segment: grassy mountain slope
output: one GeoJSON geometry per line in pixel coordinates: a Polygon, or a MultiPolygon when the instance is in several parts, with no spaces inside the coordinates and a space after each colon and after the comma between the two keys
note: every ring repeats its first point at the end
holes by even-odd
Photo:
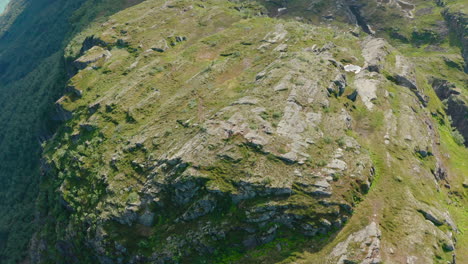
{"type": "Polygon", "coordinates": [[[279,1],[223,1],[149,0],[128,9],[139,1],[43,1],[17,1],[0,20],[0,60],[1,120],[5,128],[0,131],[0,212],[0,262],[15,263],[22,259],[31,263],[448,263],[462,263],[468,256],[467,149],[463,145],[466,128],[467,97],[465,12],[463,1],[279,1]],[[29,241],[29,257],[24,256],[29,241]]]}
{"type": "MultiPolygon", "coordinates": [[[[462,86],[467,81],[462,67],[454,69],[446,59],[461,62],[460,47],[450,45],[447,35],[437,42],[421,41],[419,35],[407,41],[390,39],[397,49],[382,39],[371,37],[336,20],[331,27],[312,26],[301,19],[275,19],[264,16],[268,9],[254,3],[163,1],[148,1],[122,12],[70,44],[67,54],[78,57],[73,64],[81,70],[70,81],[67,94],[58,101],[62,113],[71,113],[71,118],[45,146],[49,177],[44,189],[60,190],[54,201],[41,211],[43,215],[58,214],[53,208],[58,202],[67,210],[56,224],[63,233],[52,235],[43,229],[36,240],[46,244],[58,243],[57,239],[67,237],[62,255],[86,259],[89,255],[80,253],[83,244],[89,243],[97,262],[184,263],[266,263],[300,261],[311,263],[353,261],[436,263],[464,258],[466,230],[466,190],[461,186],[467,174],[464,157],[467,150],[453,142],[450,121],[444,113],[444,107],[430,85],[431,78],[440,77],[462,86]],[[361,65],[360,73],[346,72],[343,65],[361,65]],[[79,45],[87,34],[95,45],[79,45]]],[[[398,9],[400,15],[395,24],[410,18],[398,9]]],[[[48,196],[39,198],[43,205],[48,196]]],[[[38,258],[48,258],[43,251],[38,258]]],[[[386,28],[377,24],[370,28],[386,28]]]]}

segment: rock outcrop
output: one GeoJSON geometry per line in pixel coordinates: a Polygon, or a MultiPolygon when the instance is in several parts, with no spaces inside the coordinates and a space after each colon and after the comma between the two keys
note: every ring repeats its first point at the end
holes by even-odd
{"type": "Polygon", "coordinates": [[[361,230],[350,235],[345,241],[338,244],[333,250],[329,259],[337,259],[335,263],[341,264],[352,263],[373,264],[382,263],[381,254],[381,232],[378,226],[374,221],[372,223],[361,230]],[[357,246],[358,250],[354,250],[357,246]]]}
{"type": "Polygon", "coordinates": [[[461,134],[465,140],[465,145],[468,145],[468,105],[467,103],[468,99],[462,95],[461,90],[451,83],[446,80],[435,78],[434,77],[431,81],[433,88],[440,100],[446,101],[446,109],[447,113],[451,118],[452,124],[461,134]]]}
{"type": "Polygon", "coordinates": [[[457,37],[461,45],[462,51],[462,55],[465,61],[464,71],[468,74],[468,35],[467,31],[468,21],[467,15],[461,12],[457,12],[449,9],[445,9],[442,13],[449,27],[457,37]]]}

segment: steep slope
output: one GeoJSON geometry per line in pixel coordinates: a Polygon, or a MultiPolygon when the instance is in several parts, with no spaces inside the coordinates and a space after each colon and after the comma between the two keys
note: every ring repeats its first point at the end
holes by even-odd
{"type": "Polygon", "coordinates": [[[11,263],[24,258],[29,239],[34,228],[31,224],[34,218],[34,201],[38,193],[40,148],[38,140],[40,134],[46,132],[44,124],[46,113],[55,97],[60,93],[64,84],[62,58],[59,50],[64,33],[68,29],[58,13],[67,15],[70,6],[61,4],[60,8],[44,1],[35,1],[38,5],[31,4],[27,1],[18,1],[13,3],[10,12],[0,19],[2,26],[0,32],[0,90],[2,94],[0,101],[0,120],[2,124],[0,132],[0,262],[11,263]],[[33,9],[36,14],[47,13],[51,16],[51,21],[45,24],[51,30],[45,30],[37,23],[44,18],[33,19],[25,14],[33,9]],[[14,22],[20,9],[24,9],[25,15],[14,22]],[[35,56],[36,60],[32,62],[28,57],[35,56]],[[56,7],[54,11],[47,10],[56,7]],[[35,67],[40,64],[40,68],[35,67]]]}
{"type": "MultiPolygon", "coordinates": [[[[341,226],[350,215],[352,205],[369,187],[373,172],[369,154],[344,132],[350,127],[350,116],[345,108],[328,100],[328,91],[322,85],[329,85],[333,93],[342,94],[346,80],[341,64],[333,59],[328,50],[334,47],[325,40],[334,32],[295,23],[284,24],[266,17],[243,19],[250,12],[238,12],[233,3],[215,2],[205,7],[190,7],[190,2],[178,2],[176,7],[161,6],[161,2],[149,1],[112,19],[100,35],[95,35],[105,47],[94,46],[74,63],[82,69],[70,82],[70,95],[58,100],[65,111],[73,112],[73,117],[46,148],[53,174],[59,174],[55,184],[59,184],[63,200],[75,219],[92,223],[87,236],[109,234],[109,238],[93,238],[94,247],[107,251],[106,256],[119,256],[111,240],[117,241],[133,255],[142,251],[134,245],[146,244],[147,249],[162,253],[157,259],[191,256],[224,251],[217,240],[224,238],[227,243],[240,243],[238,251],[271,241],[280,232],[291,232],[313,236],[326,233],[341,226]],[[127,237],[127,225],[143,229],[133,238],[127,237]],[[335,196],[332,191],[333,179],[340,185],[335,196]],[[160,225],[153,227],[155,215],[161,220],[160,225]],[[340,181],[340,177],[348,178],[351,173],[355,179],[340,181]],[[153,30],[145,30],[141,25],[152,25],[153,30]],[[173,242],[161,244],[169,235],[173,242]],[[107,74],[105,84],[100,78],[101,74],[107,74]],[[151,234],[159,234],[160,239],[154,240],[151,234]],[[142,17],[141,10],[151,10],[142,17]],[[179,229],[185,232],[176,235],[174,231],[179,229]],[[327,108],[327,116],[320,113],[327,108]],[[312,44],[323,46],[315,49],[312,44]]],[[[343,38],[342,42],[357,45],[356,40],[343,38]]]]}
{"type": "Polygon", "coordinates": [[[67,78],[63,52],[65,44],[73,34],[78,32],[94,18],[111,14],[120,8],[129,6],[127,1],[93,1],[96,9],[90,9],[85,4],[86,12],[77,12],[72,15],[84,1],[60,1],[41,0],[37,1],[15,0],[9,4],[9,10],[0,17],[0,93],[0,121],[2,125],[0,134],[0,263],[15,263],[26,256],[28,243],[35,228],[34,216],[35,206],[34,202],[37,197],[40,174],[39,170],[41,155],[40,143],[49,137],[57,124],[50,122],[49,112],[53,110],[53,103],[63,92],[67,78]]]}
{"type": "MultiPolygon", "coordinates": [[[[412,40],[393,39],[377,16],[395,17],[393,25],[402,25],[407,21],[426,24],[425,20],[415,20],[413,12],[427,7],[442,12],[435,2],[418,1],[408,6],[401,1],[384,4],[371,1],[365,6],[316,1],[311,13],[304,12],[299,1],[287,2],[289,13],[282,19],[267,17],[283,15],[269,3],[210,1],[166,1],[150,0],[114,15],[106,22],[86,30],[71,42],[66,51],[77,71],[68,84],[65,95],[56,102],[56,118],[65,122],[44,147],[43,184],[38,203],[45,228],[36,234],[32,242],[32,261],[48,263],[63,259],[77,263],[272,263],[280,262],[329,263],[452,263],[466,259],[468,226],[466,178],[468,169],[466,148],[457,143],[434,80],[444,80],[460,87],[460,94],[466,94],[466,76],[459,64],[462,59],[459,47],[450,45],[448,33],[436,41],[426,41],[426,35],[412,32],[412,40]],[[318,22],[321,13],[327,13],[328,26],[315,26],[308,22],[318,22]],[[342,22],[359,23],[362,31],[352,28],[342,22]],[[388,41],[375,36],[381,30],[388,41]],[[376,15],[370,15],[369,7],[375,7],[376,15]]],[[[436,21],[443,18],[442,13],[431,12],[436,21]]]]}
{"type": "Polygon", "coordinates": [[[12,0],[9,10],[0,17],[0,163],[0,263],[425,263],[463,263],[468,257],[468,151],[462,144],[468,145],[468,99],[466,28],[466,4],[462,0],[433,1],[327,0],[259,1],[174,1],[87,0],[12,0]]]}

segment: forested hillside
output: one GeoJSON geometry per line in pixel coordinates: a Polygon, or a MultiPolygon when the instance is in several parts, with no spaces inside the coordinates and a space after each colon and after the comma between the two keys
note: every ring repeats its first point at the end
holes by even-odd
{"type": "Polygon", "coordinates": [[[67,79],[66,62],[64,58],[64,48],[68,40],[96,18],[109,15],[123,7],[130,5],[127,1],[90,1],[82,5],[86,1],[46,0],[16,0],[11,3],[11,9],[0,18],[0,121],[2,125],[0,132],[0,263],[13,263],[26,257],[29,240],[39,224],[34,216],[35,206],[40,181],[41,143],[52,135],[56,125],[50,116],[54,109],[54,101],[58,99],[63,92],[67,79]]]}

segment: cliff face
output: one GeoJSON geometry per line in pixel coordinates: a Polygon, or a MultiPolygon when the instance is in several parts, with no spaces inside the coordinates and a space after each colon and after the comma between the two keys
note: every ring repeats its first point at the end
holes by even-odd
{"type": "Polygon", "coordinates": [[[450,117],[453,125],[457,130],[460,134],[460,140],[465,140],[465,145],[468,145],[467,137],[468,139],[468,107],[467,103],[468,100],[461,90],[457,88],[454,84],[442,79],[436,79],[438,78],[432,80],[432,86],[440,100],[444,101],[445,103],[447,113],[450,117]]]}
{"type": "Polygon", "coordinates": [[[26,257],[29,241],[36,228],[35,211],[35,200],[39,191],[41,155],[41,143],[52,135],[57,124],[48,117],[53,109],[53,102],[62,95],[67,79],[64,57],[64,45],[72,35],[77,33],[94,18],[112,13],[127,5],[125,0],[105,7],[107,1],[101,1],[91,11],[86,5],[82,6],[83,1],[59,1],[41,0],[37,1],[13,0],[9,5],[9,10],[0,17],[0,121],[2,125],[0,134],[0,263],[14,263],[26,257]],[[82,15],[83,11],[80,7],[87,8],[86,16],[82,15]],[[106,11],[102,12],[104,6],[106,11]]]}
{"type": "Polygon", "coordinates": [[[467,31],[468,23],[468,18],[466,14],[462,12],[453,9],[448,9],[444,10],[443,14],[449,26],[453,32],[455,39],[460,46],[462,50],[462,54],[465,61],[464,67],[465,73],[468,73],[468,35],[467,31]]]}
{"type": "MultiPolygon", "coordinates": [[[[35,225],[7,225],[0,231],[2,259],[12,263],[25,257],[14,251],[12,227],[32,233],[27,260],[32,263],[402,263],[454,263],[468,258],[467,201],[468,150],[462,145],[466,131],[466,77],[460,45],[451,38],[451,30],[458,39],[465,34],[459,24],[453,25],[446,12],[460,2],[398,1],[231,2],[219,0],[199,1],[171,1],[149,0],[139,3],[130,1],[115,2],[49,3],[42,14],[59,19],[58,13],[69,12],[71,18],[61,24],[71,25],[54,35],[53,50],[47,49],[47,33],[33,38],[36,42],[12,45],[7,43],[27,41],[20,29],[27,19],[29,4],[13,21],[0,40],[6,48],[0,56],[3,89],[12,95],[5,109],[11,129],[1,136],[5,157],[11,157],[11,169],[1,169],[3,181],[20,174],[15,165],[31,163],[29,174],[19,178],[31,183],[31,193],[21,202],[6,202],[1,211],[10,212],[12,203],[19,209],[35,198],[35,225]],[[22,131],[16,126],[30,121],[19,116],[32,106],[29,97],[41,102],[34,111],[37,127],[23,134],[32,138],[38,135],[43,142],[42,160],[31,142],[17,142],[18,150],[9,143],[22,131]],[[25,58],[36,51],[47,59],[29,63],[25,58]],[[21,47],[37,48],[15,57],[21,47]],[[31,93],[36,87],[45,97],[38,98],[31,93]],[[26,158],[14,153],[33,153],[26,158]]],[[[20,183],[11,183],[1,190],[4,197],[23,187],[20,183]]],[[[5,223],[18,219],[18,215],[6,214],[5,223]]],[[[44,17],[39,16],[35,24],[43,26],[44,17]]],[[[21,242],[22,249],[29,238],[24,234],[21,242]]],[[[22,211],[32,218],[33,208],[22,211]]]]}

